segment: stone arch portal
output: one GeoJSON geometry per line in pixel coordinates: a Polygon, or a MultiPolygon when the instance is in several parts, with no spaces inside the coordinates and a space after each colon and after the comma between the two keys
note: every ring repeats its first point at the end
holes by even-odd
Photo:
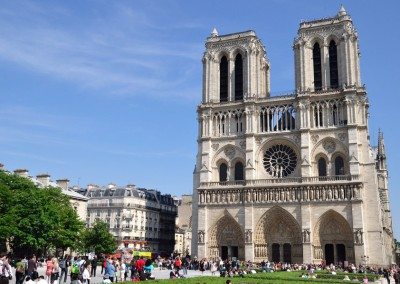
{"type": "Polygon", "coordinates": [[[216,224],[211,228],[209,235],[209,257],[221,257],[223,260],[231,258],[235,258],[239,259],[244,260],[245,257],[244,252],[244,235],[241,227],[235,219],[231,215],[227,214],[218,220],[216,224]]]}
{"type": "Polygon", "coordinates": [[[343,216],[334,210],[329,210],[320,217],[317,222],[314,229],[313,246],[314,262],[326,261],[326,264],[337,263],[347,261],[353,264],[355,259],[354,254],[354,245],[352,229],[349,224],[343,216]]]}
{"type": "Polygon", "coordinates": [[[270,261],[278,262],[279,261],[289,263],[302,263],[303,259],[302,250],[302,240],[301,229],[295,218],[287,211],[277,206],[267,211],[261,218],[257,225],[255,237],[254,250],[255,261],[261,261],[267,259],[270,261]]]}

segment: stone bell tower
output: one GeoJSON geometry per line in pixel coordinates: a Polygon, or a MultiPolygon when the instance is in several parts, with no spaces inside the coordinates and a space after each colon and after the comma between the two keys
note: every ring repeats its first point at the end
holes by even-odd
{"type": "Polygon", "coordinates": [[[317,91],[341,88],[347,86],[352,86],[361,87],[359,60],[358,36],[350,17],[342,6],[336,17],[332,18],[308,22],[301,22],[298,35],[294,42],[295,64],[295,80],[296,90],[301,92],[308,91],[317,91]]]}

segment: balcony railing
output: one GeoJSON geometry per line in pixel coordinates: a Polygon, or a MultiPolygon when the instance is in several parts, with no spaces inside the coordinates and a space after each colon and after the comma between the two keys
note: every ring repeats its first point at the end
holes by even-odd
{"type": "Polygon", "coordinates": [[[200,182],[200,188],[228,187],[258,186],[264,186],[280,184],[291,184],[295,183],[300,184],[304,184],[311,183],[309,184],[324,183],[330,183],[350,181],[359,181],[359,175],[340,175],[336,176],[324,176],[302,177],[276,178],[272,179],[259,179],[249,180],[235,181],[213,182],[200,182]]]}

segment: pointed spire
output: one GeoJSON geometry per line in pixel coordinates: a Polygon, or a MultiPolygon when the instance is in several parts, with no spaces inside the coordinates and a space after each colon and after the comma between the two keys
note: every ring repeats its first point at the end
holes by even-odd
{"type": "Polygon", "coordinates": [[[347,15],[347,13],[343,5],[341,5],[338,15],[339,16],[343,16],[347,15]]]}
{"type": "Polygon", "coordinates": [[[214,37],[218,36],[218,32],[216,28],[214,27],[211,33],[211,36],[214,37]]]}
{"type": "Polygon", "coordinates": [[[386,156],[384,155],[386,155],[385,151],[384,138],[383,133],[380,128],[378,134],[378,157],[385,158],[386,156]]]}

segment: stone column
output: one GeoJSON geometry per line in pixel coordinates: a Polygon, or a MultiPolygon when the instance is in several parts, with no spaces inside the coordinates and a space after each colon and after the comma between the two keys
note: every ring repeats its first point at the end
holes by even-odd
{"type": "Polygon", "coordinates": [[[245,231],[244,229],[245,235],[244,234],[245,241],[245,260],[249,260],[254,261],[254,253],[253,232],[253,206],[251,205],[245,207],[245,214],[244,225],[245,231]]]}

